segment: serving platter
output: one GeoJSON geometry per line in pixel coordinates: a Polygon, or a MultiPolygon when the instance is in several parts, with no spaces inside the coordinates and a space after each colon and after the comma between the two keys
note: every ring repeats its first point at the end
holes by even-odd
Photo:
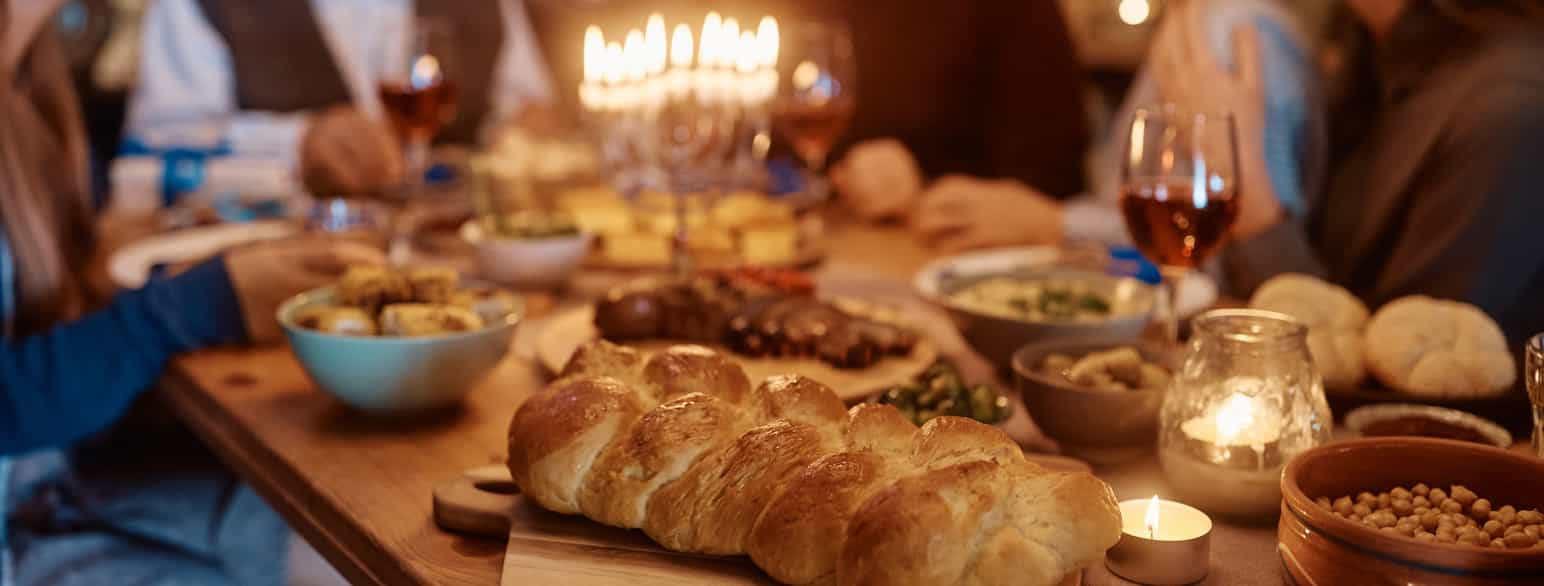
{"type": "MultiPolygon", "coordinates": [[[[938,350],[927,338],[919,340],[909,356],[889,357],[865,369],[840,369],[815,359],[755,358],[736,354],[721,347],[715,347],[741,364],[753,384],[771,376],[791,373],[804,375],[829,385],[845,402],[857,402],[895,385],[904,383],[917,377],[939,358],[938,350]]],[[[590,306],[584,306],[550,317],[538,337],[536,351],[539,362],[550,372],[559,372],[581,345],[599,337],[599,333],[593,324],[595,310],[590,306]]],[[[654,352],[682,342],[654,340],[626,344],[646,352],[654,352]]]]}
{"type": "MultiPolygon", "coordinates": [[[[433,499],[435,522],[442,530],[508,540],[501,577],[501,586],[582,582],[586,584],[627,586],[650,585],[724,585],[777,584],[745,557],[724,557],[693,554],[665,550],[639,531],[606,526],[576,515],[563,515],[546,511],[522,497],[504,465],[493,465],[470,469],[434,488],[433,499]]],[[[1049,469],[1072,472],[1088,472],[1086,464],[1060,456],[1026,454],[1027,458],[1049,469]]],[[[1058,586],[1081,586],[1082,571],[1075,571],[1058,586]]]]}

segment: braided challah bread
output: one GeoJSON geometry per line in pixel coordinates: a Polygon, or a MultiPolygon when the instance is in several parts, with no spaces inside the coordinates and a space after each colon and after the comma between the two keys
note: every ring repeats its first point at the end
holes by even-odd
{"type": "Polygon", "coordinates": [[[581,514],[604,524],[641,530],[669,550],[721,555],[747,555],[773,578],[790,584],[1056,584],[1070,573],[1097,560],[1120,536],[1120,516],[1109,487],[1087,473],[1054,473],[1026,460],[1018,446],[1000,430],[965,418],[939,417],[919,429],[892,407],[865,403],[849,410],[829,387],[797,375],[771,377],[753,388],[740,367],[728,358],[701,346],[675,346],[647,359],[628,348],[597,340],[580,349],[556,381],[521,405],[511,424],[508,465],[523,495],[555,512],[581,514]]]}

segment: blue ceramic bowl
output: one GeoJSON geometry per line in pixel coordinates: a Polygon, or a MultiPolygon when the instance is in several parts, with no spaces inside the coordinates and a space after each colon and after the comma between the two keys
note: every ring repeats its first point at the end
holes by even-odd
{"type": "Polygon", "coordinates": [[[320,388],[351,407],[367,412],[394,413],[439,407],[455,403],[487,376],[509,351],[514,330],[522,312],[520,305],[502,320],[490,323],[480,330],[435,336],[406,338],[349,336],[328,334],[298,326],[292,318],[304,307],[333,302],[335,292],[330,286],[297,295],[284,303],[277,312],[277,319],[285,331],[294,354],[308,374],[320,388]]]}

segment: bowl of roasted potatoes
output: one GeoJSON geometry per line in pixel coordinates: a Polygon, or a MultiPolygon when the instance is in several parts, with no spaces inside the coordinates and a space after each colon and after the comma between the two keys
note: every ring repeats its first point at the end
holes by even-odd
{"type": "Polygon", "coordinates": [[[491,372],[509,350],[513,332],[523,310],[519,297],[502,289],[462,280],[452,268],[432,267],[395,270],[382,267],[350,267],[337,284],[296,295],[278,308],[277,318],[286,333],[295,356],[318,387],[353,408],[370,412],[389,413],[440,407],[457,402],[491,372]]]}
{"type": "Polygon", "coordinates": [[[1124,337],[1095,337],[1091,338],[1048,340],[1026,345],[1013,356],[1013,367],[1017,383],[1027,409],[1037,425],[1069,452],[1084,458],[1098,461],[1120,460],[1143,452],[1156,441],[1158,412],[1174,371],[1178,357],[1165,345],[1141,339],[1124,337]]]}

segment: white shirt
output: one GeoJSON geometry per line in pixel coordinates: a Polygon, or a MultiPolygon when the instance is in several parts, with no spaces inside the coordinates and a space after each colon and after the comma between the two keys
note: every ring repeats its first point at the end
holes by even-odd
{"type": "MultiPolygon", "coordinates": [[[[145,16],[139,82],[129,102],[126,134],[154,146],[212,146],[223,141],[236,157],[277,159],[294,169],[309,113],[284,113],[237,110],[232,58],[224,41],[205,18],[195,0],[153,0],[145,16]]],[[[309,0],[324,40],[341,73],[355,106],[372,117],[381,115],[370,60],[383,32],[412,13],[413,0],[309,0]]],[[[525,103],[551,99],[552,85],[524,4],[519,0],[498,0],[504,23],[503,41],[490,89],[490,111],[480,131],[484,136],[518,114],[525,103]]]]}

